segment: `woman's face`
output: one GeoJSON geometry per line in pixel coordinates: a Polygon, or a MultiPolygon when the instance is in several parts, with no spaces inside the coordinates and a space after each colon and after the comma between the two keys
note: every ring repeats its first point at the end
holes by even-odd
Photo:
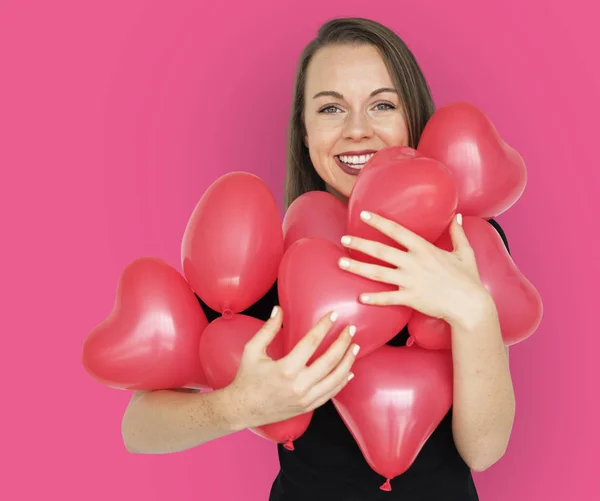
{"type": "Polygon", "coordinates": [[[312,163],[330,191],[346,201],[349,196],[357,176],[368,159],[380,149],[391,146],[408,145],[408,130],[401,102],[382,58],[376,48],[368,45],[346,46],[329,46],[319,50],[313,57],[307,69],[304,112],[306,132],[305,142],[309,150],[312,163]]]}

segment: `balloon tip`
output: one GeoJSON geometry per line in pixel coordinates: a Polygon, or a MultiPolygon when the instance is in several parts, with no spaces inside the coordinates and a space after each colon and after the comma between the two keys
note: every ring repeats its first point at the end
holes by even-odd
{"type": "Polygon", "coordinates": [[[225,308],[222,314],[223,318],[227,319],[231,319],[233,317],[233,313],[231,309],[229,308],[225,308]]]}
{"type": "Polygon", "coordinates": [[[293,440],[289,439],[283,444],[283,445],[285,449],[290,450],[288,451],[293,451],[295,450],[293,442],[293,440]]]}
{"type": "Polygon", "coordinates": [[[389,478],[385,480],[387,481],[379,488],[383,491],[389,492],[392,490],[390,480],[389,478]]]}
{"type": "Polygon", "coordinates": [[[415,344],[415,340],[414,336],[410,335],[406,343],[406,346],[409,347],[413,346],[415,344]]]}

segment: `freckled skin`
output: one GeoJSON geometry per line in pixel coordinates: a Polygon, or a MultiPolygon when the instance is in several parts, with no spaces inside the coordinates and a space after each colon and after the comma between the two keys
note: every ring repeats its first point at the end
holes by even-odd
{"type": "Polygon", "coordinates": [[[309,149],[310,157],[315,169],[328,186],[330,191],[342,199],[347,199],[357,177],[343,171],[335,160],[335,156],[348,151],[378,150],[391,146],[408,145],[408,128],[399,96],[394,92],[384,92],[371,96],[372,91],[383,88],[395,88],[380,53],[373,46],[332,46],[323,48],[316,53],[307,68],[304,115],[306,131],[305,143],[309,149]],[[341,94],[343,98],[328,95],[320,96],[315,99],[314,95],[324,91],[333,91],[341,94]]]}

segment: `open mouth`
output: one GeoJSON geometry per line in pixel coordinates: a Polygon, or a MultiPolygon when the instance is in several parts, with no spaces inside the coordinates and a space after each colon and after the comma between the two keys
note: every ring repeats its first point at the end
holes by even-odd
{"type": "Polygon", "coordinates": [[[341,169],[345,172],[351,175],[357,175],[361,171],[364,166],[373,156],[375,152],[370,153],[358,155],[336,155],[335,158],[336,162],[341,169]]]}

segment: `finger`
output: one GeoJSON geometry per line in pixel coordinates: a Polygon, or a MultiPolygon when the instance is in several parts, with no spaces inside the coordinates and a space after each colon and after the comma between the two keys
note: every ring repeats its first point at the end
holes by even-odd
{"type": "Polygon", "coordinates": [[[359,261],[346,257],[342,257],[338,262],[339,267],[354,274],[379,282],[394,285],[400,285],[399,272],[397,269],[392,269],[384,266],[376,265],[359,261]]]}
{"type": "Polygon", "coordinates": [[[265,323],[261,329],[250,339],[246,345],[246,349],[254,353],[261,355],[266,355],[268,346],[269,346],[281,329],[283,317],[283,311],[280,307],[275,306],[272,311],[270,318],[265,323]]]}
{"type": "Polygon", "coordinates": [[[350,370],[356,359],[359,349],[358,345],[354,345],[349,349],[347,350],[341,362],[337,365],[333,371],[310,389],[307,395],[308,401],[315,401],[335,390],[337,386],[343,383],[350,375],[350,370]]]}
{"type": "Polygon", "coordinates": [[[388,306],[392,305],[411,306],[411,298],[409,293],[404,289],[396,291],[377,292],[361,294],[359,298],[362,303],[371,305],[388,306]]]}
{"type": "Polygon", "coordinates": [[[322,317],[296,345],[289,354],[280,360],[281,364],[286,367],[286,372],[290,372],[295,375],[303,369],[330,330],[339,315],[335,312],[331,312],[322,317]]]}
{"type": "Polygon", "coordinates": [[[462,255],[464,256],[466,252],[472,251],[471,247],[462,225],[462,215],[458,213],[451,223],[449,231],[453,246],[454,254],[462,255]]]}
{"type": "Polygon", "coordinates": [[[407,252],[389,246],[381,243],[356,237],[346,236],[342,237],[341,242],[345,247],[356,250],[373,257],[398,267],[405,266],[408,262],[408,256],[407,252]]]}
{"type": "Polygon", "coordinates": [[[351,325],[346,327],[323,355],[313,362],[308,368],[304,369],[298,377],[298,382],[299,386],[308,389],[321,380],[331,372],[343,358],[347,351],[352,339],[356,332],[356,327],[351,325]]]}
{"type": "Polygon", "coordinates": [[[407,228],[391,220],[385,218],[374,213],[363,211],[360,216],[362,220],[407,249],[415,251],[423,247],[427,241],[407,228]]]}

